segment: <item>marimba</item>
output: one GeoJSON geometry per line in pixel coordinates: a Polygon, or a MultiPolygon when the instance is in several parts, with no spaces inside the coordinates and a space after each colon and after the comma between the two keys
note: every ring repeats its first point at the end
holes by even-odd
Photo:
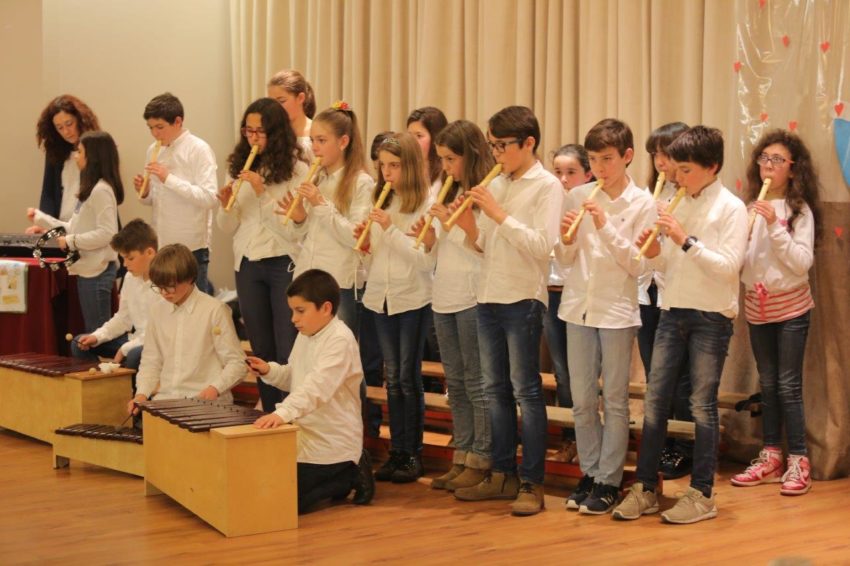
{"type": "Polygon", "coordinates": [[[96,370],[96,363],[67,357],[30,353],[0,356],[0,426],[52,444],[55,438],[55,429],[75,423],[99,423],[118,426],[125,419],[127,402],[132,397],[131,382],[132,370],[120,369],[108,375],[96,370]]]}
{"type": "Polygon", "coordinates": [[[274,429],[255,429],[251,423],[263,413],[231,405],[224,405],[193,399],[142,402],[137,405],[144,411],[145,490],[147,495],[166,494],[228,537],[298,528],[297,516],[296,425],[287,425],[274,429]]]}
{"type": "Polygon", "coordinates": [[[141,430],[132,428],[93,424],[77,424],[57,429],[53,444],[54,468],[67,467],[72,459],[108,468],[141,477],[144,476],[144,463],[143,438],[141,430]]]}

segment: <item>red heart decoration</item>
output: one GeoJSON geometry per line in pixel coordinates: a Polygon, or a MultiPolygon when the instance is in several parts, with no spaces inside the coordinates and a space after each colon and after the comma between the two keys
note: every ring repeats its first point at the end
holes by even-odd
{"type": "Polygon", "coordinates": [[[829,41],[825,41],[820,44],[820,49],[821,49],[823,53],[825,53],[829,50],[830,46],[830,45],[829,41]]]}
{"type": "Polygon", "coordinates": [[[834,227],[834,231],[837,237],[840,239],[843,233],[843,227],[839,226],[834,227]]]}
{"type": "Polygon", "coordinates": [[[784,35],[782,38],[782,41],[785,47],[788,47],[790,44],[790,39],[788,35],[784,35]]]}
{"type": "Polygon", "coordinates": [[[737,192],[741,192],[742,188],[742,182],[740,178],[737,178],[735,182],[736,190],[737,192]]]}
{"type": "Polygon", "coordinates": [[[790,122],[789,120],[788,127],[791,132],[792,132],[796,131],[798,124],[799,123],[795,120],[791,120],[790,122]]]}
{"type": "Polygon", "coordinates": [[[766,122],[768,119],[768,114],[769,113],[763,112],[760,114],[760,118],[761,122],[766,122]]]}
{"type": "Polygon", "coordinates": [[[742,67],[742,63],[740,61],[736,61],[733,65],[733,68],[736,73],[738,73],[742,67]]]}
{"type": "Polygon", "coordinates": [[[766,4],[766,0],[759,0],[759,6],[760,8],[764,8],[765,4],[766,4]]]}
{"type": "Polygon", "coordinates": [[[845,106],[843,102],[838,102],[840,103],[835,104],[834,109],[836,113],[837,116],[841,116],[845,106]]]}

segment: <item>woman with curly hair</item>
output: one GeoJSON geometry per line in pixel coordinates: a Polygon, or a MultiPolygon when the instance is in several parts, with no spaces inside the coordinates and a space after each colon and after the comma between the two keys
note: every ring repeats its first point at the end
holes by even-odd
{"type": "Polygon", "coordinates": [[[812,486],[810,465],[807,457],[806,436],[802,392],[802,370],[811,309],[815,307],[807,275],[813,263],[815,243],[821,228],[819,181],[810,153],[799,136],[783,129],[766,132],[755,146],[747,172],[748,192],[754,222],[742,273],[742,280],[745,286],[745,313],[749,327],[751,344],[758,370],[762,399],[764,446],[759,455],[746,470],[730,479],[734,486],[752,486],[764,483],[781,483],[780,493],[784,495],[801,495],[807,493],[812,486]],[[766,179],[772,180],[765,200],[755,200],[761,186],[766,179]],[[788,450],[787,464],[783,458],[781,433],[783,420],[788,450]]]}
{"type": "MultiPolygon", "coordinates": [[[[296,190],[306,175],[307,167],[303,160],[303,153],[286,113],[278,102],[270,98],[262,98],[248,105],[241,121],[241,138],[228,159],[228,182],[219,194],[222,205],[217,214],[217,225],[226,232],[233,235],[234,265],[239,304],[254,355],[264,360],[286,364],[297,333],[291,321],[291,312],[286,301],[286,290],[292,280],[292,258],[298,249],[293,237],[291,223],[285,227],[280,221],[278,203],[288,192],[296,190]],[[242,185],[230,211],[224,209],[233,192],[236,179],[242,185]],[[259,148],[250,170],[242,171],[253,145],[259,148]]],[[[281,391],[260,381],[258,383],[264,411],[271,412],[281,399],[281,391]]]]}
{"type": "MultiPolygon", "coordinates": [[[[53,99],[42,112],[37,123],[36,139],[39,147],[44,148],[46,156],[39,210],[50,216],[66,221],[70,220],[75,208],[80,186],[80,171],[72,154],[76,151],[81,136],[84,132],[101,130],[98,121],[93,111],[84,103],[74,96],[65,94],[53,99]]],[[[27,231],[40,232],[40,228],[33,226],[27,231]]]]}

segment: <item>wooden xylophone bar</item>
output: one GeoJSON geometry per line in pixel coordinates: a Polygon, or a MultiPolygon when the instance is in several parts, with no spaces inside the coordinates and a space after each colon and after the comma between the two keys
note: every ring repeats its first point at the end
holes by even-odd
{"type": "Polygon", "coordinates": [[[86,371],[95,367],[96,363],[68,357],[45,354],[30,353],[0,356],[0,367],[15,369],[41,375],[56,377],[71,373],[86,371]]]}
{"type": "Polygon", "coordinates": [[[57,434],[71,436],[79,436],[87,438],[93,438],[105,440],[113,440],[143,444],[143,439],[142,432],[137,429],[126,427],[121,428],[110,425],[84,424],[74,425],[60,428],[55,431],[57,434]]]}
{"type": "Polygon", "coordinates": [[[206,432],[213,428],[217,428],[250,424],[265,413],[233,405],[223,405],[197,399],[180,399],[175,400],[151,401],[136,403],[143,410],[191,432],[206,432]]]}

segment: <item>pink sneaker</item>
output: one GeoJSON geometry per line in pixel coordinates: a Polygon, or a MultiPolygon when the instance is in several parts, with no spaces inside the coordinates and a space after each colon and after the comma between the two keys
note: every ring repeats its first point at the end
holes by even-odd
{"type": "Polygon", "coordinates": [[[765,483],[777,483],[782,481],[783,468],[782,453],[780,449],[771,447],[766,447],[759,452],[759,457],[751,462],[751,464],[744,472],[737,474],[731,478],[732,485],[745,487],[758,485],[765,483]]]}
{"type": "Polygon", "coordinates": [[[802,495],[808,492],[812,486],[812,482],[810,472],[810,464],[807,456],[800,456],[790,455],[787,461],[788,469],[782,477],[782,485],[780,491],[781,495],[802,495]]]}

